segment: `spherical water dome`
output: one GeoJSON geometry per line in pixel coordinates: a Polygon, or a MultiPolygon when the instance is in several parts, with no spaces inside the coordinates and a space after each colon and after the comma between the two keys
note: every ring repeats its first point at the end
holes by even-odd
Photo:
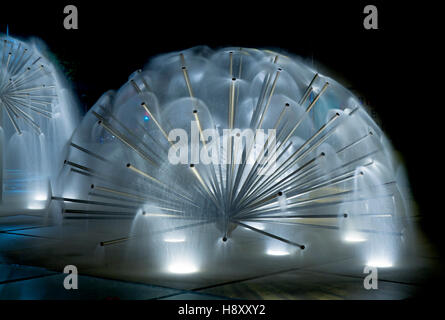
{"type": "MultiPolygon", "coordinates": [[[[205,224],[214,226],[218,239],[230,247],[231,240],[236,239],[237,230],[245,228],[275,243],[267,251],[269,255],[285,255],[289,246],[299,251],[329,252],[317,237],[318,227],[338,230],[338,241],[360,243],[364,259],[372,265],[390,265],[395,264],[407,213],[406,193],[400,183],[399,164],[393,156],[390,145],[382,132],[355,96],[332,78],[318,73],[297,57],[264,50],[240,48],[211,49],[207,47],[196,47],[184,51],[165,54],[153,58],[144,69],[136,71],[119,90],[106,92],[87,114],[73,136],[61,178],[64,189],[57,199],[63,202],[65,217],[133,218],[139,238],[150,233],[150,227],[162,219],[166,232],[178,230],[169,226],[169,222],[177,219],[189,221],[181,230],[205,224]],[[307,233],[293,231],[296,226],[307,226],[307,233]]],[[[200,232],[190,231],[189,237],[200,239],[200,232]]],[[[169,242],[182,242],[183,235],[171,238],[169,242]]],[[[108,246],[125,239],[101,243],[108,246]]]]}
{"type": "Polygon", "coordinates": [[[61,168],[63,161],[63,151],[79,121],[79,116],[77,108],[66,84],[53,63],[49,59],[43,44],[39,40],[23,41],[7,36],[0,36],[0,146],[1,150],[0,165],[0,215],[31,213],[41,214],[48,207],[51,197],[51,188],[55,187],[56,177],[61,168]]]}

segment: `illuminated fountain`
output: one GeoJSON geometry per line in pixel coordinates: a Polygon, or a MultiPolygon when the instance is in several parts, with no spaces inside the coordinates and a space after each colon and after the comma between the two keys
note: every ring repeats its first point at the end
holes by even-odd
{"type": "Polygon", "coordinates": [[[52,190],[55,186],[57,175],[61,168],[62,155],[67,143],[79,121],[78,111],[63,79],[55,67],[48,59],[43,45],[37,40],[26,42],[15,39],[8,36],[0,36],[0,147],[1,151],[0,162],[0,216],[20,214],[32,214],[41,215],[47,212],[51,200],[52,190]]]}
{"type": "Polygon", "coordinates": [[[185,51],[166,54],[155,58],[143,69],[132,74],[128,82],[116,92],[110,91],[103,95],[87,114],[73,136],[61,178],[65,190],[53,198],[63,204],[64,216],[91,219],[98,217],[107,219],[124,218],[133,219],[132,232],[127,237],[100,242],[102,246],[110,246],[134,238],[143,243],[160,234],[163,240],[158,258],[165,258],[172,273],[189,273],[199,271],[200,247],[230,249],[239,228],[270,240],[266,253],[277,258],[304,251],[319,250],[311,242],[282,227],[309,226],[325,220],[336,221],[330,228],[338,231],[338,241],[360,246],[363,257],[370,265],[389,266],[395,264],[408,213],[405,188],[400,181],[401,166],[394,160],[388,141],[356,97],[334,80],[315,71],[298,58],[263,50],[236,48],[228,48],[214,51],[206,47],[197,47],[185,51]],[[216,235],[215,242],[200,240],[205,231],[216,235]],[[187,258],[179,258],[187,249],[187,258]]]}

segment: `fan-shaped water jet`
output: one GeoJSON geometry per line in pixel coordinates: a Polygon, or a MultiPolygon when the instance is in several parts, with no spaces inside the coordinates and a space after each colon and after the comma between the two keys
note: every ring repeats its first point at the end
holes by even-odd
{"type": "Polygon", "coordinates": [[[270,246],[270,255],[279,255],[293,247],[296,251],[318,251],[309,233],[304,233],[306,239],[281,227],[299,228],[308,225],[337,231],[346,242],[364,242],[362,252],[368,262],[383,256],[394,262],[398,254],[400,231],[403,227],[406,206],[394,204],[401,191],[395,172],[397,166],[384,135],[355,96],[333,79],[310,68],[298,57],[245,48],[212,50],[204,46],[155,57],[144,69],[134,73],[119,91],[105,93],[88,113],[72,139],[63,177],[66,191],[54,198],[64,203],[66,215],[81,215],[81,210],[87,210],[90,216],[109,213],[110,217],[120,211],[133,219],[133,233],[126,237],[100,242],[103,247],[135,239],[139,241],[180,228],[182,237],[165,238],[159,245],[167,257],[171,243],[180,243],[183,249],[194,253],[194,259],[203,259],[197,249],[196,239],[207,239],[201,228],[211,226],[220,246],[229,249],[236,244],[242,230],[249,230],[248,235],[286,247],[270,246]],[[191,221],[178,227],[177,220],[191,221]],[[166,241],[184,238],[188,241],[166,241]],[[389,214],[386,221],[379,216],[389,214]],[[145,224],[143,228],[134,228],[141,223],[145,224]]]}

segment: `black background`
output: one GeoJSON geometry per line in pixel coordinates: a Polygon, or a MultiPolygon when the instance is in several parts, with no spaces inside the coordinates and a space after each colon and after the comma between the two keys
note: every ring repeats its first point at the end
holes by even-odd
{"type": "Polygon", "coordinates": [[[257,1],[253,2],[227,1],[133,1],[85,2],[68,0],[55,3],[9,1],[0,5],[0,32],[5,33],[7,24],[11,35],[21,37],[36,36],[44,40],[64,68],[77,92],[85,111],[107,90],[119,88],[133,71],[142,67],[150,57],[156,54],[204,44],[214,48],[229,46],[281,48],[317,62],[329,68],[334,74],[350,84],[366,98],[380,119],[380,124],[404,159],[414,196],[420,208],[421,225],[435,243],[443,249],[441,232],[444,213],[441,207],[442,197],[443,129],[442,84],[439,79],[441,58],[438,49],[441,38],[438,16],[440,8],[426,2],[412,4],[404,2],[355,1],[350,3],[337,1],[257,1]],[[63,26],[63,8],[70,3],[76,5],[79,12],[79,30],[65,30],[63,26]],[[375,4],[379,11],[379,30],[367,30],[363,29],[364,7],[368,4],[375,4]]]}

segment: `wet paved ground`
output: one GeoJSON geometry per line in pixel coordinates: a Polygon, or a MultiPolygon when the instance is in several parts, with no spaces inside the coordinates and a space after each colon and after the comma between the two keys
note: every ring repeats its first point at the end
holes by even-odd
{"type": "Polygon", "coordinates": [[[244,228],[235,229],[227,244],[220,241],[220,232],[212,225],[193,227],[181,233],[157,233],[157,231],[191,223],[183,221],[150,220],[150,231],[143,236],[130,220],[95,220],[67,219],[56,223],[36,217],[22,215],[13,217],[0,217],[0,299],[402,299],[420,296],[424,286],[440,275],[439,258],[424,240],[418,241],[420,247],[404,254],[392,268],[379,268],[378,290],[365,290],[363,286],[363,272],[364,262],[360,255],[360,244],[345,243],[338,240],[338,233],[335,229],[313,228],[305,226],[297,227],[288,237],[307,245],[307,249],[303,252],[295,248],[285,247],[280,243],[244,228]],[[79,290],[66,290],[63,286],[63,268],[67,265],[75,265],[79,272],[79,290]],[[136,235],[131,240],[104,247],[99,246],[99,242],[128,236],[132,230],[136,235]],[[285,252],[289,255],[271,255],[271,253],[285,252]]]}

